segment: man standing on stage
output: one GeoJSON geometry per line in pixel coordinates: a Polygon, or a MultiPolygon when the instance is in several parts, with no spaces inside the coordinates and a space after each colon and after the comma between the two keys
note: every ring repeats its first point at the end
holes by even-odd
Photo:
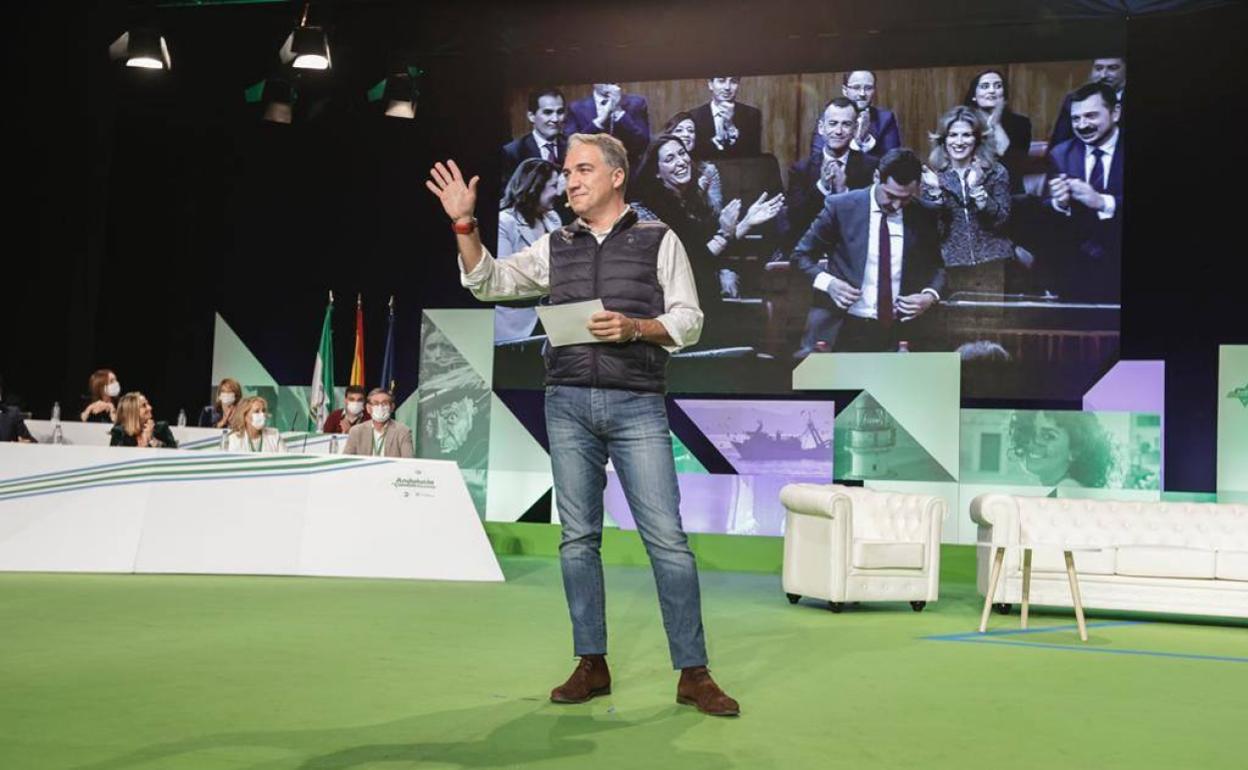
{"type": "Polygon", "coordinates": [[[462,283],[479,299],[492,301],[549,295],[553,305],[600,299],[606,309],[592,315],[588,327],[599,343],[546,347],[546,415],[558,512],[562,521],[561,566],[573,629],[574,652],[581,660],[567,681],[550,692],[553,703],[580,703],[610,692],[601,545],[605,464],[612,459],[652,564],[673,666],[681,671],[676,700],[712,715],[736,716],[740,706],[717,686],[708,672],[696,564],[680,522],[678,490],[664,398],[668,354],[698,341],[703,319],[688,257],[678,238],[660,221],[640,221],[623,196],[629,171],[626,149],[619,140],[604,134],[571,136],[563,168],[569,204],[578,219],[502,261],[495,261],[481,243],[474,216],[478,176],[466,182],[454,161],[436,164],[426,185],[441,201],[457,235],[462,283]]]}

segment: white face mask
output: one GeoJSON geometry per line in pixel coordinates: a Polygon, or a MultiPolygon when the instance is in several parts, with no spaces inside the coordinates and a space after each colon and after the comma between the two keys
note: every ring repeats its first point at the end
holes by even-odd
{"type": "Polygon", "coordinates": [[[346,404],[346,409],[347,413],[353,416],[358,416],[364,411],[364,402],[360,401],[348,401],[346,404]]]}
{"type": "Polygon", "coordinates": [[[371,417],[374,422],[383,423],[389,419],[390,415],[390,407],[387,405],[376,405],[371,407],[371,417]]]}
{"type": "Polygon", "coordinates": [[[262,412],[253,412],[250,416],[250,421],[252,426],[258,429],[264,428],[266,424],[266,414],[262,412]]]}
{"type": "Polygon", "coordinates": [[[219,400],[222,406],[227,407],[233,405],[235,402],[235,394],[230,391],[224,391],[219,394],[219,400]]]}
{"type": "Polygon", "coordinates": [[[107,384],[105,392],[109,397],[115,398],[119,396],[121,392],[120,382],[114,381],[107,384]]]}

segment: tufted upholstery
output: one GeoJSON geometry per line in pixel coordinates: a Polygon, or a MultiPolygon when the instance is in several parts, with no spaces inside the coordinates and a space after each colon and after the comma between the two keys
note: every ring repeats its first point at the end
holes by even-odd
{"type": "Polygon", "coordinates": [[[838,485],[790,484],[781,489],[781,500],[787,510],[783,580],[785,592],[837,602],[854,601],[933,601],[938,597],[940,528],[947,509],[944,501],[936,496],[882,492],[838,485]]]}
{"type": "MultiPolygon", "coordinates": [[[[1021,543],[1099,547],[1097,551],[1076,551],[1074,557],[1087,607],[1248,617],[1248,505],[1177,503],[1019,497],[989,493],[976,498],[971,504],[971,517],[978,523],[980,543],[1021,543]]],[[[1066,579],[1059,547],[1035,548],[1033,564],[1033,590],[1034,602],[1070,606],[1069,595],[1058,590],[1066,579]]],[[[1018,548],[1007,551],[1003,586],[996,600],[1016,603],[1021,597],[1021,562],[1018,548]]],[[[979,548],[979,586],[981,594],[986,591],[991,549],[979,548]]]]}

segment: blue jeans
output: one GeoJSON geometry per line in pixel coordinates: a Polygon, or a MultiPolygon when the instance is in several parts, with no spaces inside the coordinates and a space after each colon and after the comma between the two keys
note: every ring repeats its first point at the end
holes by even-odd
{"type": "Polygon", "coordinates": [[[564,586],[572,622],[575,655],[607,654],[607,641],[601,548],[607,458],[612,459],[653,568],[673,668],[707,665],[696,563],[679,518],[679,496],[664,397],[659,393],[571,386],[548,386],[545,407],[558,512],[563,525],[560,552],[564,586]]]}

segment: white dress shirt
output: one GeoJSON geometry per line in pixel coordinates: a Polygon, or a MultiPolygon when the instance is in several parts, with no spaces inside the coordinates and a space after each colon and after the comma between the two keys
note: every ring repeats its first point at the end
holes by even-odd
{"type": "MultiPolygon", "coordinates": [[[[507,260],[495,260],[488,250],[482,247],[482,259],[471,272],[465,272],[462,254],[459,258],[462,285],[481,301],[495,301],[539,297],[550,293],[550,233],[541,237],[532,245],[514,253],[507,260]]],[[[697,342],[702,331],[703,317],[688,256],[678,237],[670,229],[660,241],[657,258],[658,280],[664,296],[665,310],[655,320],[661,323],[675,344],[664,348],[672,353],[697,342]]],[[[614,222],[605,231],[590,231],[601,245],[614,226],[614,222]]]]}
{"type": "Polygon", "coordinates": [[[554,139],[547,139],[539,134],[536,130],[532,130],[531,134],[537,145],[539,152],[539,158],[553,162],[557,165],[560,161],[556,160],[552,161],[548,154],[547,146],[549,144],[555,158],[558,158],[558,150],[557,137],[554,139]]]}

